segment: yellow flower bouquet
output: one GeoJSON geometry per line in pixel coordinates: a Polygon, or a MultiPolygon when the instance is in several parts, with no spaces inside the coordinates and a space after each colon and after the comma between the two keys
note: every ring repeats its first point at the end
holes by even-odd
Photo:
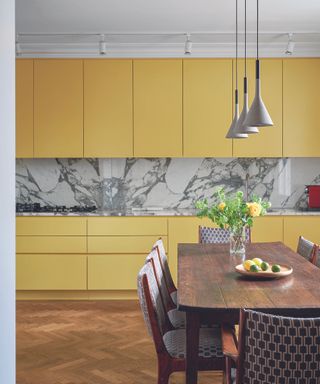
{"type": "Polygon", "coordinates": [[[271,207],[271,203],[263,200],[255,194],[249,202],[245,201],[243,192],[239,191],[230,196],[227,197],[223,189],[219,189],[213,196],[217,202],[210,206],[207,199],[196,202],[196,208],[199,210],[197,215],[201,218],[206,216],[221,228],[230,231],[230,254],[238,256],[240,259],[245,257],[245,228],[249,228],[253,226],[253,219],[256,217],[266,215],[267,209],[271,207]]]}

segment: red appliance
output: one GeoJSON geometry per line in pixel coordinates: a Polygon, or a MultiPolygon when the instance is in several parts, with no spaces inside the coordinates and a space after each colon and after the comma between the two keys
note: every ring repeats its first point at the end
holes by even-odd
{"type": "Polygon", "coordinates": [[[306,192],[308,196],[308,208],[311,209],[319,209],[320,211],[320,185],[307,185],[306,188],[306,192]]]}

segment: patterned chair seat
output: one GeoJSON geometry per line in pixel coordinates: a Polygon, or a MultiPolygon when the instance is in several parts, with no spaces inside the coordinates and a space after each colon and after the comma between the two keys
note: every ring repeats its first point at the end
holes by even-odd
{"type": "MultiPolygon", "coordinates": [[[[199,340],[199,357],[206,358],[222,358],[223,356],[221,338],[221,334],[220,327],[218,330],[217,328],[213,329],[205,328],[207,329],[200,329],[199,340]]],[[[170,331],[164,334],[163,340],[168,352],[172,357],[177,358],[185,358],[186,354],[186,334],[185,330],[179,329],[177,330],[170,331]]]]}

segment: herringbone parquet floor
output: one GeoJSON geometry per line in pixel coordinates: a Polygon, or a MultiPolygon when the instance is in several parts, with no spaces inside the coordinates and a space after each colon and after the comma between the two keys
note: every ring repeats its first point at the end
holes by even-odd
{"type": "MultiPolygon", "coordinates": [[[[153,344],[146,331],[138,303],[133,301],[126,301],[72,302],[68,301],[56,302],[29,302],[17,302],[17,384],[151,384],[156,383],[156,359],[153,344]]],[[[200,373],[199,384],[222,384],[222,376],[217,373],[200,373]]],[[[184,384],[184,375],[180,373],[172,375],[170,384],[184,384]]]]}

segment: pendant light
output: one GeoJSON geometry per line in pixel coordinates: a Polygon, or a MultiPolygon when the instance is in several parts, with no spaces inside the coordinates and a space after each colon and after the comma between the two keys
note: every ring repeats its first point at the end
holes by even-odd
{"type": "Polygon", "coordinates": [[[235,98],[235,104],[234,117],[232,121],[231,125],[227,133],[226,138],[233,139],[243,139],[248,137],[248,135],[244,133],[242,133],[236,132],[237,123],[239,118],[239,111],[238,90],[238,0],[236,0],[236,77],[235,98]]]}
{"type": "Polygon", "coordinates": [[[247,116],[249,110],[248,101],[248,91],[247,68],[247,0],[245,0],[245,46],[244,57],[245,55],[244,64],[245,68],[244,73],[244,89],[243,108],[237,123],[236,132],[250,134],[259,133],[259,131],[257,127],[249,126],[245,125],[244,122],[247,116]]]}
{"type": "Polygon", "coordinates": [[[256,64],[256,84],[255,97],[253,101],[244,123],[247,126],[258,127],[269,126],[273,126],[272,120],[265,106],[261,96],[260,70],[259,53],[259,0],[257,0],[257,31],[256,64]]]}

